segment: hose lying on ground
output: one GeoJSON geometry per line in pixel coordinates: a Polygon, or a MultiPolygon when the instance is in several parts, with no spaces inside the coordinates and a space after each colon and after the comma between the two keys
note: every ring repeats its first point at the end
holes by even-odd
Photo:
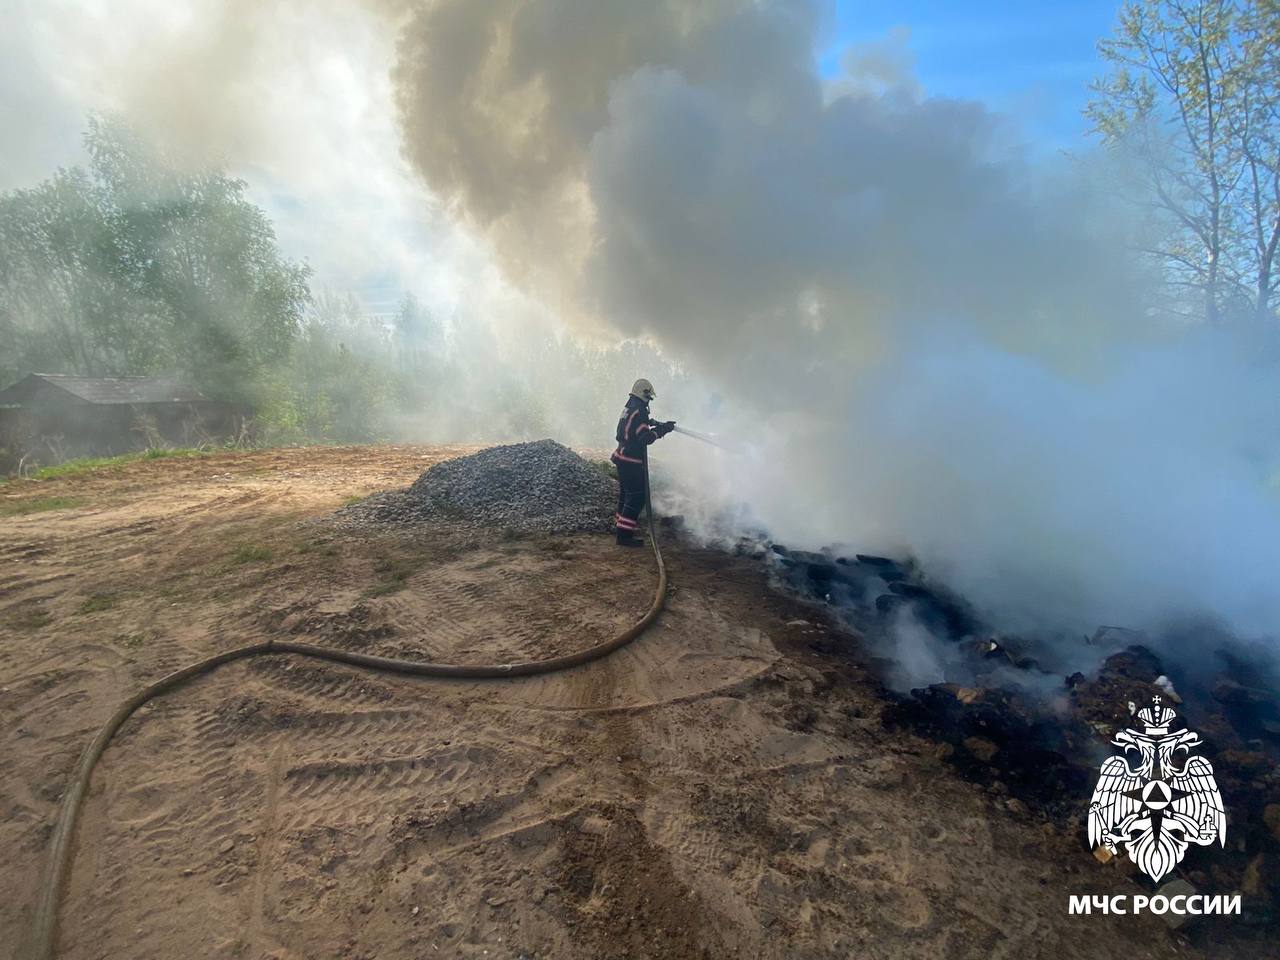
{"type": "Polygon", "coordinates": [[[58,819],[51,839],[49,859],[35,912],[30,960],[54,960],[56,944],[60,896],[70,869],[77,820],[94,768],[115,733],[140,706],[164,692],[227,663],[262,654],[295,654],[380,671],[431,677],[461,679],[490,679],[547,674],[575,667],[605,657],[633,641],[653,623],[662,608],[667,590],[667,573],[657,538],[649,494],[648,472],[646,462],[645,499],[648,529],[658,575],[654,597],[642,618],[617,636],[577,652],[546,660],[492,665],[467,665],[421,662],[369,655],[289,641],[259,643],[230,650],[189,665],[147,686],[118,707],[83,753],[70,784],[62,798],[58,819]]]}

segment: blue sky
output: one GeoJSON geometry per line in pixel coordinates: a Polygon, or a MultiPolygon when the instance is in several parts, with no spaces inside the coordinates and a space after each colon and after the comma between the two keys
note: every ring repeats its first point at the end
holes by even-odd
{"type": "Polygon", "coordinates": [[[1121,0],[1024,0],[1020,2],[971,3],[942,0],[902,0],[892,3],[837,0],[830,44],[820,58],[824,74],[838,69],[839,51],[849,44],[883,39],[896,29],[906,28],[908,50],[914,55],[915,73],[928,94],[980,100],[1015,119],[1026,141],[1039,149],[1069,149],[1079,145],[1089,126],[1080,113],[1088,98],[1087,84],[1104,70],[1095,50],[1097,41],[1113,32],[1121,0]]]}

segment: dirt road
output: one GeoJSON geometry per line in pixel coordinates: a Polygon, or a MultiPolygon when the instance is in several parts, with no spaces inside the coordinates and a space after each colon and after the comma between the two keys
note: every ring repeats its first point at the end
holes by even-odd
{"type": "MultiPolygon", "coordinates": [[[[753,562],[674,543],[666,550],[674,589],[657,627],[619,655],[557,676],[482,683],[395,678],[281,656],[236,663],[158,700],[126,724],[94,775],[62,916],[61,956],[68,958],[579,958],[1136,958],[1206,955],[1174,940],[1158,920],[1067,916],[1068,894],[1137,890],[1083,850],[1079,836],[1010,812],[988,793],[952,777],[927,742],[881,728],[882,694],[857,661],[856,638],[833,638],[850,656],[823,659],[808,644],[831,637],[809,612],[771,593],[753,562]]],[[[74,762],[95,729],[127,693],[193,659],[276,635],[407,657],[480,663],[549,656],[593,643],[639,617],[653,590],[649,554],[615,550],[608,537],[478,539],[447,528],[360,538],[317,522],[349,498],[407,483],[432,462],[468,448],[286,449],[139,463],[108,473],[0,487],[0,504],[39,499],[75,505],[0,520],[0,957],[20,957],[51,822],[74,762]]]]}

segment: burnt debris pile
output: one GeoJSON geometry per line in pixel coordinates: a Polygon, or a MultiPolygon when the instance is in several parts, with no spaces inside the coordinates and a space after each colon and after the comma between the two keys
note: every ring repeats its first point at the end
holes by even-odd
{"type": "Polygon", "coordinates": [[[548,439],[493,447],[466,456],[444,461],[427,469],[408,489],[378,493],[338,511],[336,518],[341,525],[403,525],[431,521],[444,521],[528,533],[560,534],[611,529],[617,495],[617,484],[608,465],[591,463],[559,443],[548,439]]]}
{"type": "Polygon", "coordinates": [[[933,632],[939,632],[958,640],[978,630],[978,618],[961,598],[939,585],[924,583],[914,561],[897,561],[890,558],[861,554],[850,557],[790,549],[774,543],[769,550],[786,579],[794,588],[843,609],[867,613],[872,609],[882,618],[907,611],[933,632]]]}
{"type": "Polygon", "coordinates": [[[928,580],[914,561],[862,554],[847,556],[834,553],[795,550],[773,543],[760,551],[784,587],[807,600],[824,604],[842,623],[868,635],[908,624],[944,642],[936,649],[947,675],[972,684],[1010,667],[1044,673],[1038,660],[1029,653],[1030,646],[1018,637],[998,636],[963,598],[943,585],[928,580]]]}
{"type": "MultiPolygon", "coordinates": [[[[739,543],[739,550],[761,556],[787,591],[825,608],[836,622],[863,635],[859,655],[872,654],[888,685],[892,705],[882,714],[886,726],[909,729],[936,742],[938,755],[964,777],[984,785],[996,803],[1019,815],[1042,816],[1080,838],[1102,760],[1118,751],[1111,742],[1120,730],[1136,726],[1129,704],[1140,706],[1158,696],[1178,712],[1176,723],[1200,732],[1226,807],[1229,826],[1225,851],[1216,847],[1212,857],[1186,859],[1175,875],[1204,893],[1244,894],[1245,920],[1263,928],[1280,917],[1280,681],[1272,655],[1207,624],[1184,625],[1158,637],[1109,625],[1074,640],[1011,636],[992,627],[962,596],[928,579],[913,560],[795,550],[760,539],[739,543]],[[931,678],[903,683],[903,646],[911,640],[905,625],[928,636],[931,678]],[[1092,663],[1088,672],[1068,672],[1064,662],[1092,663]]],[[[847,642],[827,637],[813,644],[821,653],[841,655],[847,642]]],[[[1123,856],[1110,862],[1113,869],[1132,874],[1137,868],[1123,856]]]]}

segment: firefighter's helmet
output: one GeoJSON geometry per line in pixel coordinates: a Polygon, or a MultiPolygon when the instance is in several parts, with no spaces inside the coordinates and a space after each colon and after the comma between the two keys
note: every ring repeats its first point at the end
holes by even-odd
{"type": "Polygon", "coordinates": [[[656,399],[656,393],[651,382],[646,379],[641,378],[636,380],[631,389],[630,394],[647,402],[656,399]]]}

